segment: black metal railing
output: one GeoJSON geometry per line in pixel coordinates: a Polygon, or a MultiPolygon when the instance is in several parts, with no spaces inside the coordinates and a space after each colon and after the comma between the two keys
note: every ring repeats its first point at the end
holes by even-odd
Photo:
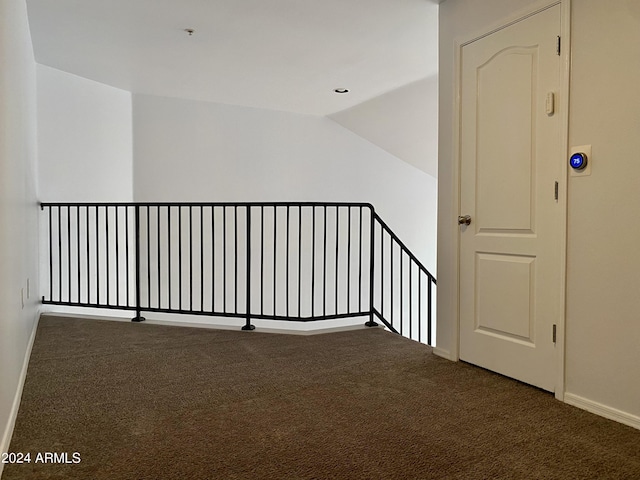
{"type": "Polygon", "coordinates": [[[144,320],[142,312],[153,312],[244,318],[244,329],[253,329],[252,319],[314,321],[368,316],[367,325],[374,326],[376,317],[390,330],[416,340],[432,344],[431,325],[435,279],[380,218],[369,203],[272,202],[268,203],[41,203],[44,214],[43,232],[47,237],[43,253],[48,269],[42,300],[44,304],[128,310],[135,312],[134,322],[144,320]]]}
{"type": "Polygon", "coordinates": [[[372,311],[391,331],[432,345],[432,322],[436,279],[377,214],[373,212],[372,236],[373,240],[373,266],[372,270],[374,291],[372,311]]]}

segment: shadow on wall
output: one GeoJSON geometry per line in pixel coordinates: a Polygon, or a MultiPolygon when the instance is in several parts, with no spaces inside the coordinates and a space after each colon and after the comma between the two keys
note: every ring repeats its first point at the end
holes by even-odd
{"type": "Polygon", "coordinates": [[[328,116],[334,121],[400,159],[412,165],[431,176],[437,179],[438,129],[438,76],[434,75],[409,84],[379,96],[348,109],[328,116]]]}

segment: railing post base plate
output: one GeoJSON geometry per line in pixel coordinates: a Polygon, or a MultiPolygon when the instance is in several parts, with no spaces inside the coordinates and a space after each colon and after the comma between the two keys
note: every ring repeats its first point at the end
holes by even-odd
{"type": "Polygon", "coordinates": [[[370,320],[365,323],[365,326],[370,327],[375,327],[379,326],[379,324],[372,320],[370,320]]]}
{"type": "Polygon", "coordinates": [[[143,322],[147,319],[146,318],[139,315],[135,317],[130,321],[138,323],[143,322]]]}
{"type": "Polygon", "coordinates": [[[255,326],[250,324],[249,325],[245,325],[241,327],[241,330],[248,331],[250,331],[255,330],[255,326]]]}

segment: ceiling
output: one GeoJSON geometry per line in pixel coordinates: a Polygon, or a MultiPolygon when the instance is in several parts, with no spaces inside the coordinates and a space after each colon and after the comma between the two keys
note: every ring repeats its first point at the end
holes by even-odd
{"type": "Polygon", "coordinates": [[[38,63],[133,92],[327,116],[407,84],[437,74],[437,42],[438,0],[27,0],[35,58],[38,63]],[[348,94],[335,94],[334,88],[349,88],[348,94]],[[190,37],[185,29],[194,29],[190,37]]]}

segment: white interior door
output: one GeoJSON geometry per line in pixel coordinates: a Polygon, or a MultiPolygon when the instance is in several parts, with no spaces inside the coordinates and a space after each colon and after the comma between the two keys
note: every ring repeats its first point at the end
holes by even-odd
{"type": "Polygon", "coordinates": [[[560,6],[554,6],[463,46],[461,60],[460,215],[470,217],[470,225],[460,225],[460,358],[464,360],[550,391],[554,391],[556,372],[554,329],[560,315],[562,274],[561,213],[557,198],[557,184],[563,159],[558,96],[560,85],[560,57],[557,52],[557,41],[561,26],[560,6]]]}

